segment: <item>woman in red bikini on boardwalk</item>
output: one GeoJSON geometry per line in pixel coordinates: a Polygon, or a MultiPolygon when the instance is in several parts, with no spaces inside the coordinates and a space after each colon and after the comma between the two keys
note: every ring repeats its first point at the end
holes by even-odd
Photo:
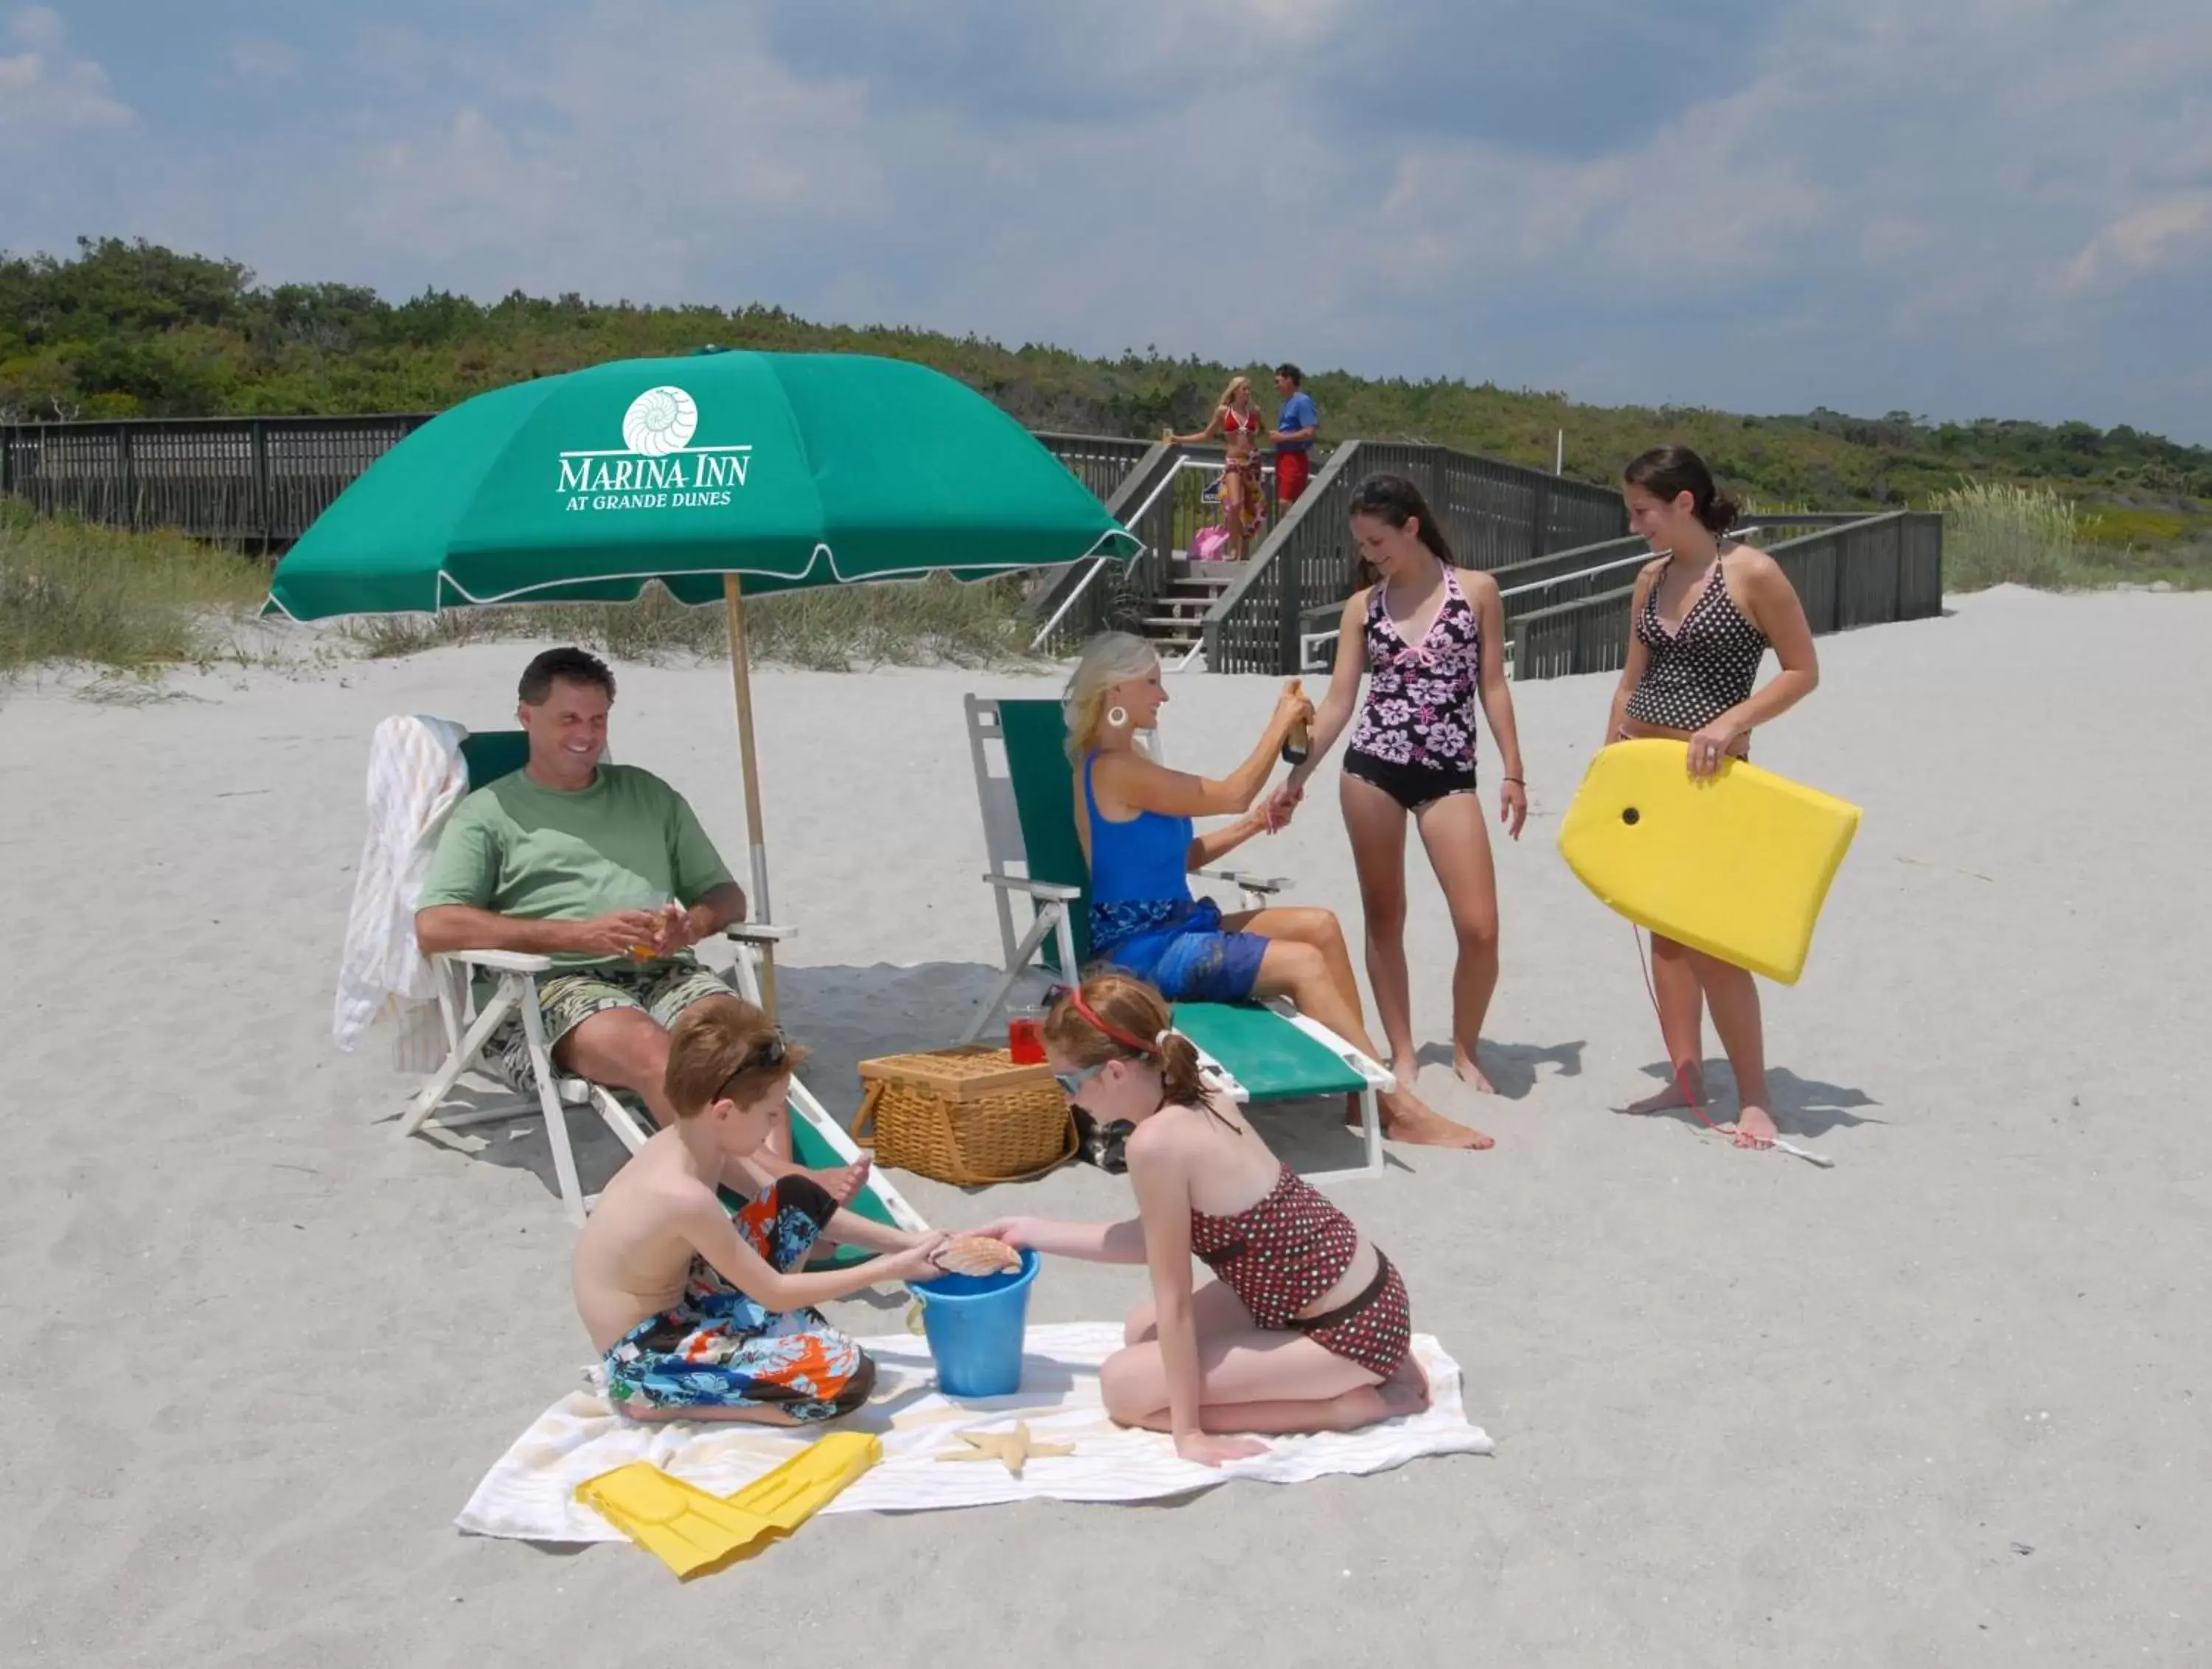
{"type": "Polygon", "coordinates": [[[1243,561],[1265,525],[1267,508],[1259,447],[1262,421],[1252,400],[1249,379],[1239,375],[1227,385],[1206,429],[1183,436],[1169,430],[1165,440],[1173,444],[1200,444],[1219,434],[1224,443],[1224,464],[1219,498],[1221,525],[1229,532],[1229,561],[1243,561]]]}
{"type": "Polygon", "coordinates": [[[1411,1355],[1407,1296],[1396,1269],[1335,1205],[1281,1163],[1232,1102],[1202,1082],[1194,1045],[1172,1030],[1167,1006],[1149,986],[1123,974],[1104,974],[1059,997],[1043,1026],[1048,1056],[1069,1099],[1103,1125],[1126,1120],[1133,1126],[1124,1150],[1139,1207],[1137,1218],[1113,1224],[1074,1224],[1015,1217],[977,1231],[1049,1254],[1150,1266],[1153,1297],[1130,1315],[1124,1347],[1104,1363],[1101,1381],[1106,1409],[1117,1423],[1171,1433],[1180,1456],[1212,1466],[1265,1451],[1250,1435],[1350,1430],[1427,1406],[1428,1386],[1411,1355]],[[1205,1263],[1217,1278],[1194,1290],[1192,1258],[1205,1263]]]}

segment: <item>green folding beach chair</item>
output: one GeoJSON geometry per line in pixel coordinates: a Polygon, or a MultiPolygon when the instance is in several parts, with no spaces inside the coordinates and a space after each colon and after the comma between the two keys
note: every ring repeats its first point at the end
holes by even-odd
{"type": "MultiPolygon", "coordinates": [[[[1005,968],[963,1041],[979,1038],[1024,978],[1072,981],[1089,963],[1088,870],[1076,828],[1073,782],[1061,705],[1049,700],[998,700],[969,695],[964,705],[991,868],[983,878],[992,888],[1001,932],[1005,968]]],[[[1360,1101],[1365,1162],[1362,1167],[1309,1177],[1314,1182],[1382,1174],[1383,1166],[1377,1092],[1393,1084],[1391,1073],[1328,1029],[1278,999],[1264,1004],[1179,1004],[1173,1009],[1176,1027],[1197,1046],[1205,1069],[1242,1104],[1358,1095],[1360,1101]]],[[[1195,875],[1237,887],[1247,907],[1258,907],[1288,885],[1286,880],[1230,869],[1206,869],[1195,875]]]]}
{"type": "MultiPolygon", "coordinates": [[[[431,1121],[449,1129],[540,1114],[544,1120],[562,1196],[573,1218],[580,1223],[592,1199],[581,1193],[565,1116],[567,1107],[591,1107],[629,1152],[637,1151],[650,1133],[649,1122],[612,1089],[558,1070],[544,1040],[537,994],[537,979],[552,968],[549,958],[518,953],[473,950],[432,958],[448,1054],[412,1102],[398,1131],[405,1138],[431,1121]],[[463,1074],[473,1070],[508,1088],[483,1055],[484,1044],[510,1012],[520,1013],[532,1057],[535,1101],[488,1101],[466,1111],[441,1114],[440,1108],[463,1074]],[[493,994],[479,1011],[473,1004],[474,975],[495,976],[493,994]]],[[[808,1089],[794,1077],[788,1102],[792,1157],[808,1168],[831,1168],[854,1162],[860,1150],[808,1089]]],[[[527,760],[527,736],[520,731],[469,733],[459,746],[471,791],[520,768],[527,760]]],[[[738,994],[757,1005],[763,1002],[758,973],[763,948],[791,937],[790,928],[738,922],[723,931],[736,956],[723,976],[738,994]]],[[[872,1172],[868,1187],[850,1209],[880,1223],[917,1229],[928,1226],[885,1177],[872,1172]]],[[[851,1261],[871,1255],[854,1248],[839,1248],[837,1261],[851,1261]]]]}

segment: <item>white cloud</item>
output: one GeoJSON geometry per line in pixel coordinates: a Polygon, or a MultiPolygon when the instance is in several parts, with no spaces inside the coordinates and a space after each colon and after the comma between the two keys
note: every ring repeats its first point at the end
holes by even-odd
{"type": "Polygon", "coordinates": [[[2063,294],[2078,294],[2170,269],[2212,247],[2212,191],[2160,198],[2136,206],[2106,224],[2058,274],[2058,287],[2063,294]]]}
{"type": "MultiPolygon", "coordinates": [[[[647,301],[773,302],[811,317],[927,325],[1112,353],[1126,346],[1562,388],[1589,400],[2086,416],[2212,434],[2184,367],[2212,358],[2205,311],[2169,306],[2153,328],[2113,301],[2212,280],[2212,8],[2201,0],[2133,0],[2123,12],[2062,0],[1713,0],[1697,34],[1620,0],[1401,0],[1378,66],[1370,15],[1342,0],[1130,0],[1114,14],[974,0],[549,0],[529,28],[490,33],[472,8],[297,66],[313,113],[270,105],[269,128],[218,153],[181,128],[85,197],[53,237],[95,224],[234,254],[273,278],[346,278],[407,294],[435,284],[494,296],[514,286],[647,301]],[[1528,64],[1565,104],[1533,137],[1520,107],[1491,114],[1443,96],[1448,66],[1397,60],[1419,24],[1440,39],[1496,46],[1490,88],[1528,64]]],[[[28,57],[54,62],[58,20],[39,12],[28,57]]]]}
{"type": "Polygon", "coordinates": [[[301,66],[301,55],[295,48],[282,41],[262,36],[240,36],[229,41],[223,51],[223,61],[231,76],[238,82],[261,86],[280,86],[298,78],[301,66]]]}
{"type": "Polygon", "coordinates": [[[1351,9],[1347,0],[1217,0],[1212,9],[1230,14],[1222,21],[1234,27],[1254,27],[1267,31],[1274,45],[1303,45],[1324,38],[1345,20],[1351,9]]]}
{"type": "Polygon", "coordinates": [[[11,20],[11,33],[25,46],[35,51],[58,54],[63,50],[66,29],[58,12],[46,6],[31,6],[17,9],[11,20]]]}
{"type": "Polygon", "coordinates": [[[343,166],[356,182],[340,213],[361,241],[413,254],[426,269],[467,273],[466,286],[496,293],[514,285],[663,301],[714,298],[716,272],[741,267],[763,238],[822,239],[897,219],[901,207],[885,187],[894,161],[858,87],[799,82],[767,56],[722,50],[670,57],[665,42],[712,23],[719,8],[672,21],[646,7],[610,5],[533,51],[500,48],[459,66],[479,96],[434,129],[398,112],[343,166]]]}
{"type": "Polygon", "coordinates": [[[16,10],[10,21],[10,33],[25,50],[13,56],[0,52],[0,127],[45,133],[129,130],[137,124],[134,112],[113,94],[106,71],[97,64],[69,53],[62,18],[50,8],[35,6],[16,10]]]}

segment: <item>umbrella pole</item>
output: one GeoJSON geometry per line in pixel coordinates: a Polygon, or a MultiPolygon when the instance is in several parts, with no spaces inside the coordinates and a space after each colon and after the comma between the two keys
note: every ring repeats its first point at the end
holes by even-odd
{"type": "MultiPolygon", "coordinates": [[[[754,733],[745,610],[738,576],[725,574],[726,611],[748,832],[753,919],[763,925],[772,921],[754,733]]],[[[774,944],[763,944],[762,986],[765,1009],[772,1019],[777,1009],[774,944]]]]}

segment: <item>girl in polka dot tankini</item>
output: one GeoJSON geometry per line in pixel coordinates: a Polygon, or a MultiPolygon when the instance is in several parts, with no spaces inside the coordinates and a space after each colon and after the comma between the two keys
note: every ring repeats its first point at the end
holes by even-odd
{"type": "Polygon", "coordinates": [[[1149,985],[1109,971],[1060,994],[1042,1028],[1047,1056],[1065,1095],[1101,1126],[1127,1121],[1125,1151],[1138,1211],[1122,1223],[1082,1224],[1015,1217],[978,1231],[1050,1255],[1148,1266],[1152,1297],[1128,1317],[1124,1346],[1101,1366],[1105,1409],[1117,1423],[1170,1433],[1182,1458],[1211,1466],[1263,1451],[1249,1435],[1348,1430],[1426,1406],[1428,1385],[1413,1355],[1407,1292],[1396,1268],[1339,1207],[1284,1166],[1225,1093],[1205,1080],[1194,1046],[1174,1029],[1168,1005],[1149,985]],[[1194,1258],[1217,1278],[1196,1284],[1194,1258]]]}
{"type": "MultiPolygon", "coordinates": [[[[1635,617],[1635,636],[1648,655],[1648,666],[1629,697],[1624,717],[1654,732],[1687,735],[1698,731],[1748,699],[1769,640],[1729,597],[1723,557],[1717,550],[1710,566],[1710,576],[1675,629],[1669,632],[1660,613],[1659,597],[1674,556],[1662,557],[1658,579],[1647,586],[1644,605],[1635,617]]],[[[1748,731],[1739,740],[1747,756],[1748,731]]]]}
{"type": "MultiPolygon", "coordinates": [[[[1793,585],[1765,552],[1723,541],[1736,507],[1719,495],[1706,464],[1687,448],[1668,445],[1645,453],[1629,466],[1623,484],[1632,530],[1662,554],[1639,575],[1632,605],[1632,631],[1626,663],[1608,717],[1606,740],[1657,737],[1682,738],[1692,776],[1713,776],[1729,757],[1747,758],[1753,727],[1785,711],[1814,688],[1819,676],[1811,634],[1793,585]],[[1777,676],[1754,692],[1757,671],[1769,646],[1781,663],[1777,676]]],[[[1652,980],[1674,1082],[1628,1109],[1642,1114],[1704,1102],[1701,1027],[1708,1008],[1733,1070],[1740,1096],[1735,1132],[1739,1146],[1769,1146],[1778,1132],[1769,1108],[1759,995],[1751,973],[1654,934],[1652,980]]]]}

